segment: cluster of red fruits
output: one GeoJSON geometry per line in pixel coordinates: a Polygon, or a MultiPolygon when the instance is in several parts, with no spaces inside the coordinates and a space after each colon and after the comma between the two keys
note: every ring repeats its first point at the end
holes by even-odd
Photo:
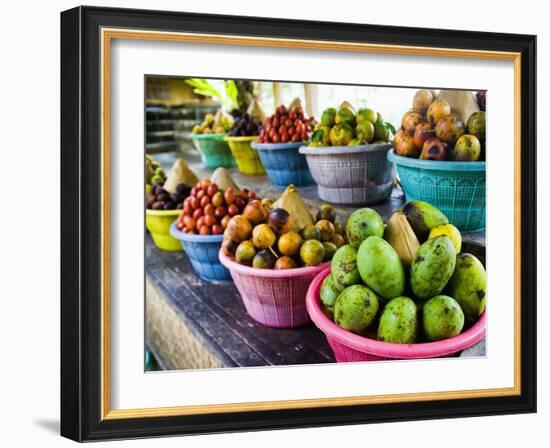
{"type": "Polygon", "coordinates": [[[247,204],[251,201],[258,198],[255,193],[245,188],[238,191],[230,187],[224,191],[220,191],[215,183],[212,183],[210,179],[203,179],[192,188],[189,196],[184,200],[182,212],[178,218],[176,225],[177,229],[185,233],[205,235],[219,235],[223,234],[229,220],[234,216],[242,213],[247,204]]]}
{"type": "Polygon", "coordinates": [[[283,104],[277,108],[275,113],[266,120],[265,125],[261,131],[257,141],[260,143],[284,143],[305,141],[309,140],[312,128],[314,117],[306,118],[301,107],[298,106],[292,107],[289,111],[283,104]]]}

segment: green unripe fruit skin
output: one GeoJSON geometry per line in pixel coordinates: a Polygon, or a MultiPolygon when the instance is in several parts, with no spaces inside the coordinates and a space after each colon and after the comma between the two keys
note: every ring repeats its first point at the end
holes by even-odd
{"type": "Polygon", "coordinates": [[[395,298],[388,302],[383,311],[380,318],[378,330],[378,340],[393,343],[410,344],[415,342],[416,338],[418,325],[417,306],[413,300],[405,296],[401,296],[395,298]]]}
{"type": "Polygon", "coordinates": [[[344,288],[361,282],[361,278],[357,266],[357,251],[347,244],[339,248],[334,255],[331,262],[331,275],[337,287],[344,288]]]}
{"type": "Polygon", "coordinates": [[[486,299],[486,273],[482,264],[474,255],[467,253],[461,253],[456,258],[456,265],[452,276],[449,282],[447,290],[449,294],[459,303],[464,313],[467,322],[471,323],[475,322],[485,309],[486,299]]]}
{"type": "Polygon", "coordinates": [[[464,314],[458,302],[451,297],[443,295],[439,295],[430,299],[423,305],[422,314],[422,321],[425,335],[428,340],[432,341],[436,341],[452,337],[460,334],[464,325],[464,314]]]}
{"type": "Polygon", "coordinates": [[[339,288],[334,282],[330,274],[323,281],[321,285],[320,292],[321,307],[325,313],[331,320],[335,317],[333,315],[334,309],[334,305],[338,297],[343,289],[339,288]]]}
{"type": "Polygon", "coordinates": [[[344,290],[337,298],[334,308],[334,315],[335,323],[346,330],[359,334],[363,333],[373,321],[378,311],[379,305],[378,300],[375,293],[364,285],[352,285],[344,290]]]}
{"type": "Polygon", "coordinates": [[[411,267],[410,281],[413,294],[419,299],[427,299],[440,293],[446,286],[454,271],[456,262],[456,253],[454,245],[446,235],[440,235],[423,243],[414,258],[411,267]]]}
{"type": "Polygon", "coordinates": [[[346,225],[346,232],[349,243],[353,248],[357,249],[366,238],[370,236],[375,236],[382,237],[384,233],[384,223],[382,217],[375,210],[368,208],[364,208],[354,211],[348,218],[346,225]]]}
{"type": "Polygon", "coordinates": [[[357,265],[361,278],[365,284],[383,298],[388,299],[392,299],[403,294],[405,287],[405,272],[401,261],[398,255],[391,245],[379,236],[371,236],[362,242],[358,252],[357,261],[357,265]]]}
{"type": "Polygon", "coordinates": [[[418,238],[421,242],[426,240],[431,229],[442,224],[448,224],[448,219],[441,211],[429,203],[422,201],[414,200],[406,203],[401,210],[406,216],[408,221],[418,238]]]}

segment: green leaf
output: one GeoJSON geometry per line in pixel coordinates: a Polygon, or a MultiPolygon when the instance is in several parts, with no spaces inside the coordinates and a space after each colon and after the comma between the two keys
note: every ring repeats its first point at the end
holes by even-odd
{"type": "Polygon", "coordinates": [[[393,134],[396,134],[396,132],[395,128],[391,123],[387,122],[385,122],[385,124],[386,128],[390,130],[393,134]]]}

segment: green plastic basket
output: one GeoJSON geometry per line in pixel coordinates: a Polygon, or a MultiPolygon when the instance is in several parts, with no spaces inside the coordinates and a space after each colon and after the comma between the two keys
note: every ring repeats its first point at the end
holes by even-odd
{"type": "Polygon", "coordinates": [[[485,229],[486,217],[486,162],[463,162],[420,160],[396,155],[392,149],[388,153],[388,160],[396,164],[399,179],[407,201],[414,200],[422,200],[432,204],[442,211],[453,225],[463,232],[473,232],[485,229]]]}
{"type": "Polygon", "coordinates": [[[189,134],[196,148],[200,154],[203,162],[207,168],[214,169],[220,167],[230,168],[236,166],[235,160],[226,141],[224,140],[225,134],[189,134]]]}

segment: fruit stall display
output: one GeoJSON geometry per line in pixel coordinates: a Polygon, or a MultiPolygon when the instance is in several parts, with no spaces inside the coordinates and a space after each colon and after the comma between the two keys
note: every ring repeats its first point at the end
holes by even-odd
{"type": "Polygon", "coordinates": [[[239,216],[251,203],[260,202],[255,193],[245,188],[237,190],[232,187],[222,190],[210,178],[205,178],[192,187],[189,195],[183,202],[182,209],[177,220],[170,225],[170,233],[183,247],[197,275],[206,281],[220,281],[229,280],[229,273],[220,263],[218,259],[218,253],[222,244],[223,234],[232,217],[239,216]]]}
{"type": "Polygon", "coordinates": [[[325,205],[320,208],[315,219],[294,186],[290,185],[274,204],[267,200],[249,202],[241,215],[234,216],[227,224],[224,234],[224,239],[220,253],[220,260],[229,270],[249,315],[257,321],[268,326],[289,328],[304,325],[309,321],[304,301],[307,289],[313,279],[330,261],[336,250],[346,242],[342,226],[336,220],[334,212],[330,205],[325,205]]]}
{"type": "Polygon", "coordinates": [[[224,139],[228,144],[231,151],[236,161],[239,171],[246,175],[253,176],[265,174],[265,170],[259,157],[257,152],[251,146],[252,142],[255,141],[260,134],[263,127],[262,120],[251,113],[250,109],[236,118],[233,125],[224,139]]]}
{"type": "Polygon", "coordinates": [[[387,199],[391,193],[395,176],[394,164],[387,160],[387,153],[391,147],[389,142],[393,129],[392,125],[385,122],[381,114],[369,108],[360,109],[356,111],[350,103],[344,102],[338,109],[328,108],[323,112],[320,122],[316,125],[309,144],[300,148],[300,153],[305,155],[311,174],[318,186],[318,194],[321,200],[341,205],[367,205],[379,203],[387,199]]]}
{"type": "Polygon", "coordinates": [[[473,93],[468,91],[442,91],[437,95],[428,89],[418,90],[413,99],[413,108],[405,113],[402,119],[401,128],[395,135],[393,142],[393,150],[388,155],[388,159],[396,164],[399,178],[407,200],[423,200],[432,203],[442,210],[461,231],[477,231],[485,228],[485,176],[486,172],[485,151],[485,129],[484,92],[473,93]]]}
{"type": "Polygon", "coordinates": [[[486,275],[483,263],[472,254],[461,252],[462,238],[459,231],[440,210],[428,203],[420,201],[410,201],[390,217],[386,226],[381,216],[374,210],[367,208],[356,210],[349,218],[346,224],[347,244],[340,247],[333,257],[330,268],[320,274],[310,288],[307,301],[309,311],[313,321],[325,333],[337,360],[341,362],[399,358],[413,358],[449,356],[478,342],[485,334],[486,275]]]}
{"type": "Polygon", "coordinates": [[[160,167],[147,155],[146,162],[146,196],[145,200],[146,212],[146,228],[151,234],[154,242],[158,248],[169,251],[181,251],[182,247],[179,242],[170,235],[170,225],[177,217],[183,207],[183,203],[191,191],[191,186],[197,181],[197,177],[189,168],[183,159],[177,158],[167,178],[160,167]],[[149,166],[155,171],[148,179],[149,166]]]}
{"type": "Polygon", "coordinates": [[[200,154],[203,162],[207,168],[228,167],[234,167],[236,163],[227,143],[224,138],[231,127],[233,123],[232,118],[219,109],[216,115],[207,114],[201,124],[193,127],[192,132],[190,136],[197,150],[200,154]]]}
{"type": "Polygon", "coordinates": [[[277,188],[284,188],[290,184],[301,186],[312,185],[314,181],[309,171],[305,156],[298,151],[299,147],[305,142],[309,141],[314,121],[313,117],[306,118],[302,106],[298,103],[288,108],[281,104],[272,116],[267,118],[258,138],[251,146],[257,151],[271,181],[277,188]]]}

